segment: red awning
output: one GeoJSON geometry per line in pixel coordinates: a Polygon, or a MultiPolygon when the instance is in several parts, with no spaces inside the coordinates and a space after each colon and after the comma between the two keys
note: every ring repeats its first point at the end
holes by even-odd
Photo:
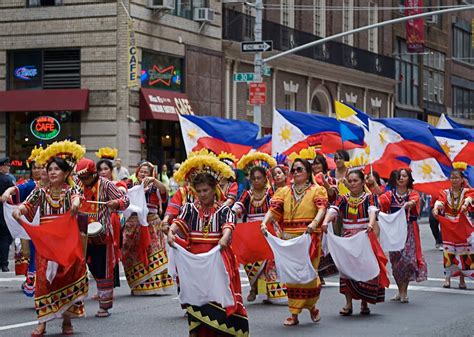
{"type": "Polygon", "coordinates": [[[84,111],[88,110],[89,104],[89,90],[85,89],[60,89],[56,90],[16,90],[0,92],[0,112],[49,111],[84,111]]]}
{"type": "Polygon", "coordinates": [[[140,120],[159,120],[178,121],[178,113],[183,115],[187,114],[194,115],[194,113],[187,97],[184,93],[170,91],[141,88],[140,103],[140,120]]]}

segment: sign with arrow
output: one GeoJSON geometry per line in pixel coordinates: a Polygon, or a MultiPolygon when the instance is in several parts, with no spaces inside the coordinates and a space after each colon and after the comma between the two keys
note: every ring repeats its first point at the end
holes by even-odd
{"type": "Polygon", "coordinates": [[[262,41],[242,42],[241,45],[241,52],[245,53],[258,52],[265,52],[272,51],[273,49],[273,41],[269,40],[265,40],[267,41],[262,41]]]}

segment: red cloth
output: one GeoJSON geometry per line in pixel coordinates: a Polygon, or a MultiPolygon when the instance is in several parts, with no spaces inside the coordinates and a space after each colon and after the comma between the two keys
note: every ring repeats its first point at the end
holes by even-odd
{"type": "Polygon", "coordinates": [[[140,235],[138,249],[139,247],[138,255],[139,259],[143,262],[145,266],[148,266],[148,253],[147,249],[151,244],[151,238],[148,226],[146,226],[140,225],[140,235]]]}
{"type": "MultiPolygon", "coordinates": [[[[255,221],[257,222],[250,222],[237,224],[232,236],[232,248],[236,255],[239,263],[243,264],[252,263],[263,260],[274,259],[272,251],[260,229],[261,222],[255,221]]],[[[275,232],[273,226],[268,226],[269,232],[275,235],[275,232]]]]}
{"type": "Polygon", "coordinates": [[[424,265],[422,249],[420,236],[419,227],[417,221],[413,221],[413,227],[415,243],[415,247],[417,262],[418,266],[420,267],[424,265]]]}
{"type": "Polygon", "coordinates": [[[73,265],[77,259],[84,260],[83,249],[76,217],[68,212],[64,214],[55,216],[45,216],[41,218],[39,226],[32,226],[20,219],[19,222],[24,228],[34,243],[35,248],[42,257],[50,261],[54,261],[60,265],[66,267],[73,265]]]}
{"type": "Polygon", "coordinates": [[[442,233],[443,241],[444,242],[455,244],[462,244],[467,242],[467,238],[474,232],[474,227],[472,227],[469,221],[464,213],[460,213],[459,217],[455,220],[451,220],[445,217],[441,216],[438,217],[440,224],[442,233]]]}
{"type": "Polygon", "coordinates": [[[386,266],[388,260],[383,251],[382,247],[381,247],[376,235],[373,231],[369,232],[368,231],[368,235],[372,248],[377,259],[380,270],[379,277],[379,284],[387,289],[389,287],[390,283],[386,266]]]}

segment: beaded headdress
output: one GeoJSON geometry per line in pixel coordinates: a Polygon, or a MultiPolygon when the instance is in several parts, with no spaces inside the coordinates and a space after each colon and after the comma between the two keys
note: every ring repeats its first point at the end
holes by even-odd
{"type": "Polygon", "coordinates": [[[242,157],[237,164],[237,168],[246,172],[249,172],[253,167],[258,166],[262,167],[267,170],[277,165],[277,161],[269,155],[262,152],[257,151],[246,154],[242,157]]]}
{"type": "Polygon", "coordinates": [[[39,154],[36,160],[40,165],[45,165],[50,162],[53,158],[58,157],[62,158],[67,162],[71,169],[74,167],[78,160],[80,160],[85,154],[86,150],[84,146],[78,144],[74,141],[64,140],[66,141],[55,142],[51,144],[39,154]]]}
{"type": "Polygon", "coordinates": [[[218,159],[222,162],[223,162],[229,166],[233,169],[237,168],[236,167],[235,163],[237,162],[237,158],[231,153],[226,152],[222,152],[218,155],[218,159]]]}

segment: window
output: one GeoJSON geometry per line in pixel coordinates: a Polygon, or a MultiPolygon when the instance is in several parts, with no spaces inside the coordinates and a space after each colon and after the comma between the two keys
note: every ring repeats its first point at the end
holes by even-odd
{"type": "Polygon", "coordinates": [[[294,28],[295,19],[294,18],[294,0],[281,0],[281,23],[282,25],[287,27],[294,28]]]}
{"type": "Polygon", "coordinates": [[[474,119],[474,90],[468,90],[470,89],[454,86],[453,87],[453,95],[452,93],[453,101],[453,116],[461,118],[470,119],[474,119]]]}
{"type": "Polygon", "coordinates": [[[252,14],[252,8],[249,6],[244,6],[244,10],[245,14],[244,19],[244,37],[248,39],[249,40],[254,40],[253,35],[254,37],[254,18],[252,14]]]}
{"type": "Polygon", "coordinates": [[[193,12],[195,8],[205,8],[209,7],[208,5],[208,1],[206,0],[176,0],[175,3],[175,8],[172,12],[172,14],[178,16],[192,20],[193,18],[193,12]]]}
{"type": "Polygon", "coordinates": [[[397,41],[395,57],[396,57],[396,78],[398,79],[397,90],[397,102],[401,104],[412,106],[418,106],[419,84],[419,67],[417,55],[407,53],[406,41],[399,39],[397,41]]]}
{"type": "Polygon", "coordinates": [[[183,59],[178,57],[145,50],[142,50],[142,59],[141,66],[142,74],[140,78],[142,87],[148,88],[169,90],[173,91],[184,92],[183,65],[183,59]]]}
{"type": "MultiPolygon", "coordinates": [[[[378,53],[378,29],[370,29],[368,32],[368,50],[374,53],[378,53]]],[[[369,5],[368,19],[368,23],[369,25],[376,24],[378,21],[378,7],[376,3],[374,2],[370,2],[369,5]]]]}
{"type": "Polygon", "coordinates": [[[289,92],[285,93],[285,109],[288,110],[296,110],[296,93],[287,93],[289,92]]]}
{"type": "Polygon", "coordinates": [[[472,45],[472,37],[471,26],[467,23],[462,22],[462,24],[457,24],[453,26],[453,57],[464,62],[474,64],[474,51],[472,45]]]}
{"type": "Polygon", "coordinates": [[[439,104],[444,104],[444,75],[445,55],[439,52],[427,49],[427,53],[423,57],[424,70],[423,75],[423,100],[439,104]]]}
{"type": "Polygon", "coordinates": [[[326,35],[326,10],[325,8],[326,4],[326,0],[315,0],[313,1],[314,11],[314,24],[313,31],[314,35],[318,36],[319,37],[325,37],[326,35]]]}
{"type": "Polygon", "coordinates": [[[28,7],[32,7],[49,6],[58,6],[63,5],[63,0],[27,0],[27,3],[28,7]]]}
{"type": "MultiPolygon", "coordinates": [[[[343,0],[343,32],[353,30],[353,0],[343,0]]],[[[343,43],[353,46],[353,35],[343,36],[343,43]]]]}

